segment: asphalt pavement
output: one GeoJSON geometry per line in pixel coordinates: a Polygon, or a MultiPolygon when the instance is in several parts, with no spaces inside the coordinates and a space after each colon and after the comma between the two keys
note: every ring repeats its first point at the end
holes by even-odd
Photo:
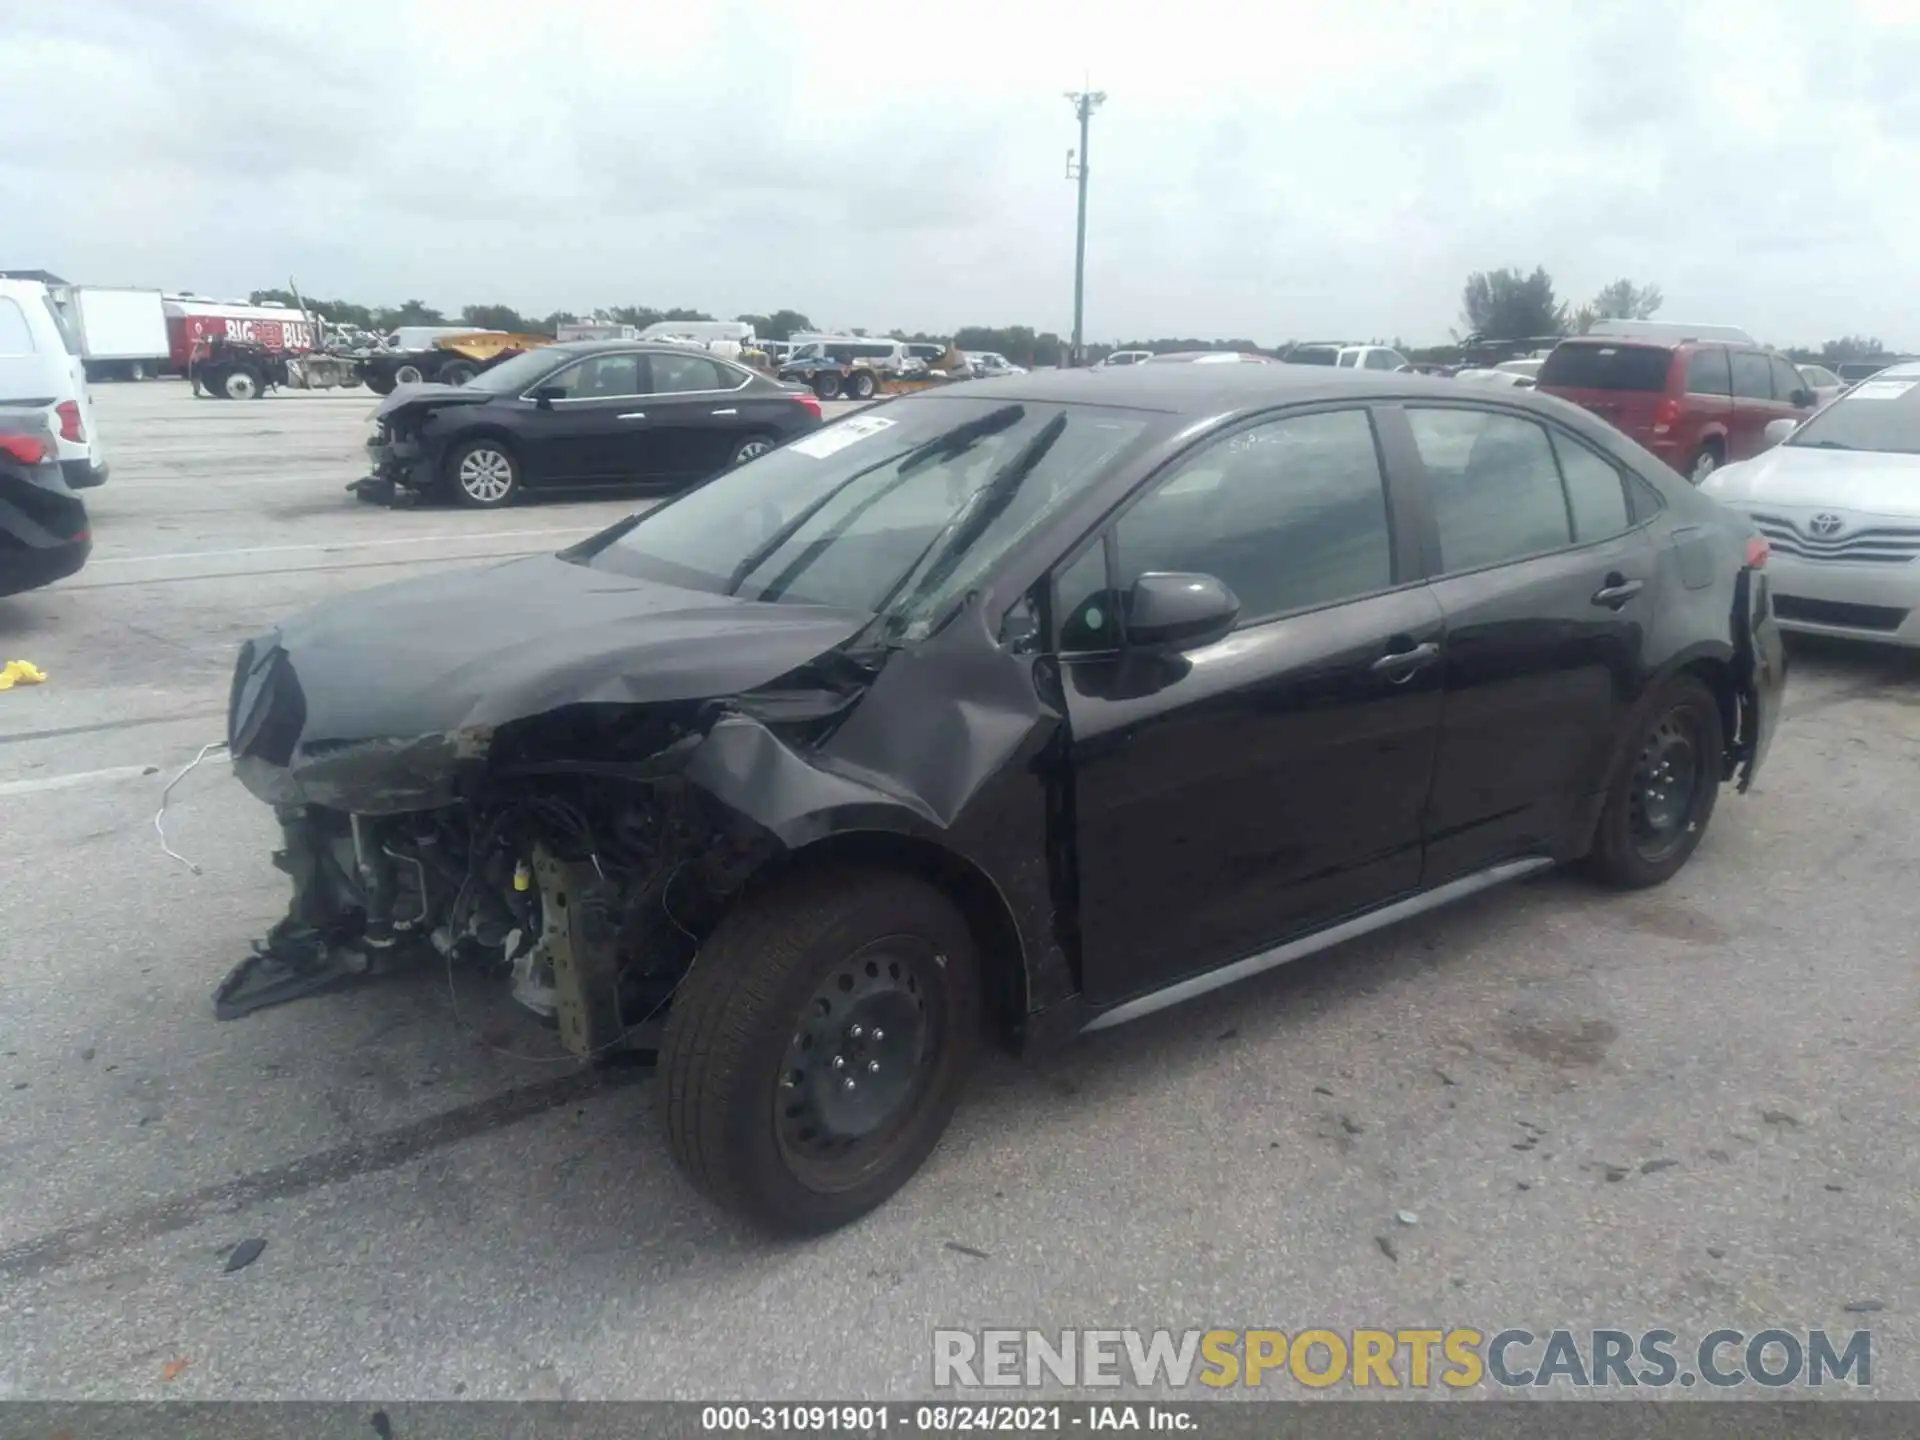
{"type": "Polygon", "coordinates": [[[341,1398],[915,1397],[929,1389],[932,1327],[1473,1327],[1872,1328],[1875,1394],[1920,1398],[1920,966],[1920,661],[1852,647],[1795,645],[1786,721],[1753,794],[1726,793],[1703,849],[1668,887],[1625,898],[1558,874],[1506,889],[1082,1043],[1044,1063],[988,1060],[940,1151],[894,1202],[850,1230],[806,1244],[770,1244],[715,1215],[669,1167],[644,1070],[580,1071],[505,997],[427,974],[217,1024],[210,991],[285,907],[270,815],[212,757],[173,788],[163,853],[154,822],[163,788],[222,728],[234,646],[290,610],[355,587],[571,543],[645,499],[387,512],[348,497],[373,399],[363,392],[216,403],[158,382],[97,388],[113,479],[89,495],[97,549],[80,576],[0,604],[0,658],[35,661],[50,681],[0,694],[0,1397],[341,1398]],[[223,1266],[246,1239],[266,1246],[243,1270],[223,1266]]]}

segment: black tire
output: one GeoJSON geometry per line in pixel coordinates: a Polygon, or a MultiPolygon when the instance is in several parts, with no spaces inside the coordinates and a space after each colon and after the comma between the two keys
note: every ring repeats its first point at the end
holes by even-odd
{"type": "Polygon", "coordinates": [[[1689,461],[1686,476],[1690,483],[1697,487],[1716,469],[1725,463],[1723,449],[1718,441],[1709,440],[1700,447],[1689,461]]]}
{"type": "Polygon", "coordinates": [[[1680,871],[1704,837],[1715,807],[1722,776],[1725,728],[1719,703],[1710,689],[1697,678],[1682,675],[1653,693],[1638,707],[1609,790],[1586,867],[1599,879],[1618,888],[1635,889],[1661,884],[1680,871]]]}
{"type": "Polygon", "coordinates": [[[829,371],[816,372],[809,384],[818,399],[825,401],[837,399],[841,392],[842,379],[838,373],[829,371]]]}
{"type": "Polygon", "coordinates": [[[847,388],[851,398],[861,401],[871,400],[877,391],[877,379],[871,371],[857,370],[847,379],[847,388]]]}
{"type": "Polygon", "coordinates": [[[436,377],[438,382],[450,385],[461,385],[472,379],[480,371],[476,365],[465,361],[456,361],[446,366],[436,377]]]}
{"type": "Polygon", "coordinates": [[[489,437],[483,437],[458,446],[450,452],[445,463],[445,485],[454,500],[465,507],[487,509],[500,508],[512,503],[519,493],[521,474],[517,458],[505,442],[489,437]]]}
{"type": "Polygon", "coordinates": [[[670,1152],[698,1189],[721,1207],[771,1232],[790,1235],[818,1234],[849,1223],[884,1203],[932,1153],[952,1116],[979,1037],[980,989],[972,938],[961,914],[937,888],[910,876],[864,869],[833,869],[792,876],[731,913],[702,947],[669,1012],[659,1058],[659,1100],[670,1152]],[[890,1039],[878,1023],[862,1031],[861,1017],[905,1016],[890,1039]],[[859,1095],[852,1080],[871,1076],[871,1089],[859,1095]]]}
{"type": "Polygon", "coordinates": [[[390,395],[397,386],[390,372],[369,370],[361,376],[368,389],[377,395],[383,396],[390,395]]]}
{"type": "Polygon", "coordinates": [[[728,464],[729,468],[742,464],[770,451],[776,447],[777,442],[765,435],[754,434],[743,437],[735,446],[728,464]]]}
{"type": "Polygon", "coordinates": [[[228,367],[216,365],[199,367],[193,373],[193,381],[211,398],[223,400],[227,398],[225,383],[228,372],[228,367]]]}
{"type": "Polygon", "coordinates": [[[225,370],[222,375],[219,388],[223,398],[235,400],[260,399],[264,393],[267,384],[259,371],[250,365],[240,364],[225,370]]]}

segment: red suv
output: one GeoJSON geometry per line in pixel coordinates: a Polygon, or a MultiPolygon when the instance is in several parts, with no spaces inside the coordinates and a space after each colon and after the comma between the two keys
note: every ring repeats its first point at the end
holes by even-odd
{"type": "Polygon", "coordinates": [[[1813,409],[1816,397],[1791,361],[1756,346],[1710,340],[1682,340],[1666,343],[1594,337],[1564,340],[1549,354],[1538,375],[1536,390],[1572,401],[1608,421],[1696,484],[1720,464],[1748,459],[1768,448],[1766,425],[1777,418],[1804,419],[1813,409]]]}

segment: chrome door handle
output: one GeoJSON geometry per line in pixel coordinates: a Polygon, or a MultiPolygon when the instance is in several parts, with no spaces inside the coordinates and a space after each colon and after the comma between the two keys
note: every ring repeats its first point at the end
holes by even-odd
{"type": "Polygon", "coordinates": [[[1438,656],[1440,648],[1436,642],[1424,642],[1408,650],[1390,653],[1382,656],[1372,663],[1370,669],[1375,672],[1390,675],[1395,683],[1402,683],[1411,677],[1415,672],[1438,656]]]}
{"type": "Polygon", "coordinates": [[[1592,598],[1592,604],[1618,610],[1641,592],[1644,587],[1642,580],[1616,580],[1597,591],[1592,598]]]}
{"type": "Polygon", "coordinates": [[[737,409],[731,408],[725,409],[717,409],[710,412],[713,416],[733,416],[738,414],[737,409]]]}
{"type": "Polygon", "coordinates": [[[647,418],[644,412],[628,412],[617,415],[617,418],[621,420],[643,420],[647,418]]]}

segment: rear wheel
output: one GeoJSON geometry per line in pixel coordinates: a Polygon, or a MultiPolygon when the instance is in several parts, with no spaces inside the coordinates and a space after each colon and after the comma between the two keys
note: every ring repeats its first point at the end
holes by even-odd
{"type": "Polygon", "coordinates": [[[877,391],[877,382],[875,376],[869,371],[861,370],[851,375],[847,382],[848,391],[854,399],[863,401],[870,400],[877,391]]]}
{"type": "Polygon", "coordinates": [[[770,1230],[792,1234],[820,1233],[848,1223],[881,1204],[913,1175],[936,1146],[957,1103],[980,1027],[979,990],[971,934],[952,902],[925,881],[883,871],[843,870],[793,876],[729,915],[702,947],[670,1011],[660,1056],[660,1097],[670,1149],[695,1185],[716,1203],[770,1230]]]}
{"type": "Polygon", "coordinates": [[[768,452],[774,448],[774,443],[765,436],[754,435],[745,438],[736,445],[729,463],[729,468],[742,464],[768,452]]]}
{"type": "Polygon", "coordinates": [[[1682,868],[1703,838],[1717,802],[1724,748],[1724,727],[1718,700],[1705,684],[1691,676],[1682,676],[1665,686],[1640,707],[1621,766],[1611,785],[1588,864],[1600,879],[1623,888],[1641,888],[1662,883],[1682,868]]]}
{"type": "Polygon", "coordinates": [[[489,438],[469,442],[456,448],[447,459],[447,471],[449,487],[457,503],[474,508],[495,508],[508,504],[518,491],[520,482],[517,460],[503,443],[489,438]]]}
{"type": "Polygon", "coordinates": [[[440,382],[450,385],[459,385],[467,383],[478,373],[478,367],[468,362],[462,361],[449,364],[441,372],[438,378],[440,382]]]}
{"type": "Polygon", "coordinates": [[[823,371],[818,373],[812,378],[811,387],[818,398],[824,401],[838,398],[841,390],[841,377],[835,372],[823,371]]]}
{"type": "Polygon", "coordinates": [[[225,384],[229,372],[226,366],[211,365],[197,368],[192,372],[193,381],[211,398],[227,399],[225,384]]]}
{"type": "Polygon", "coordinates": [[[367,387],[376,394],[383,396],[391,394],[395,388],[395,380],[391,374],[383,371],[369,371],[362,376],[367,387]]]}
{"type": "Polygon", "coordinates": [[[1708,442],[1701,447],[1694,457],[1689,467],[1688,478],[1693,485],[1698,486],[1723,463],[1723,457],[1719,447],[1715,442],[1708,442]]]}

